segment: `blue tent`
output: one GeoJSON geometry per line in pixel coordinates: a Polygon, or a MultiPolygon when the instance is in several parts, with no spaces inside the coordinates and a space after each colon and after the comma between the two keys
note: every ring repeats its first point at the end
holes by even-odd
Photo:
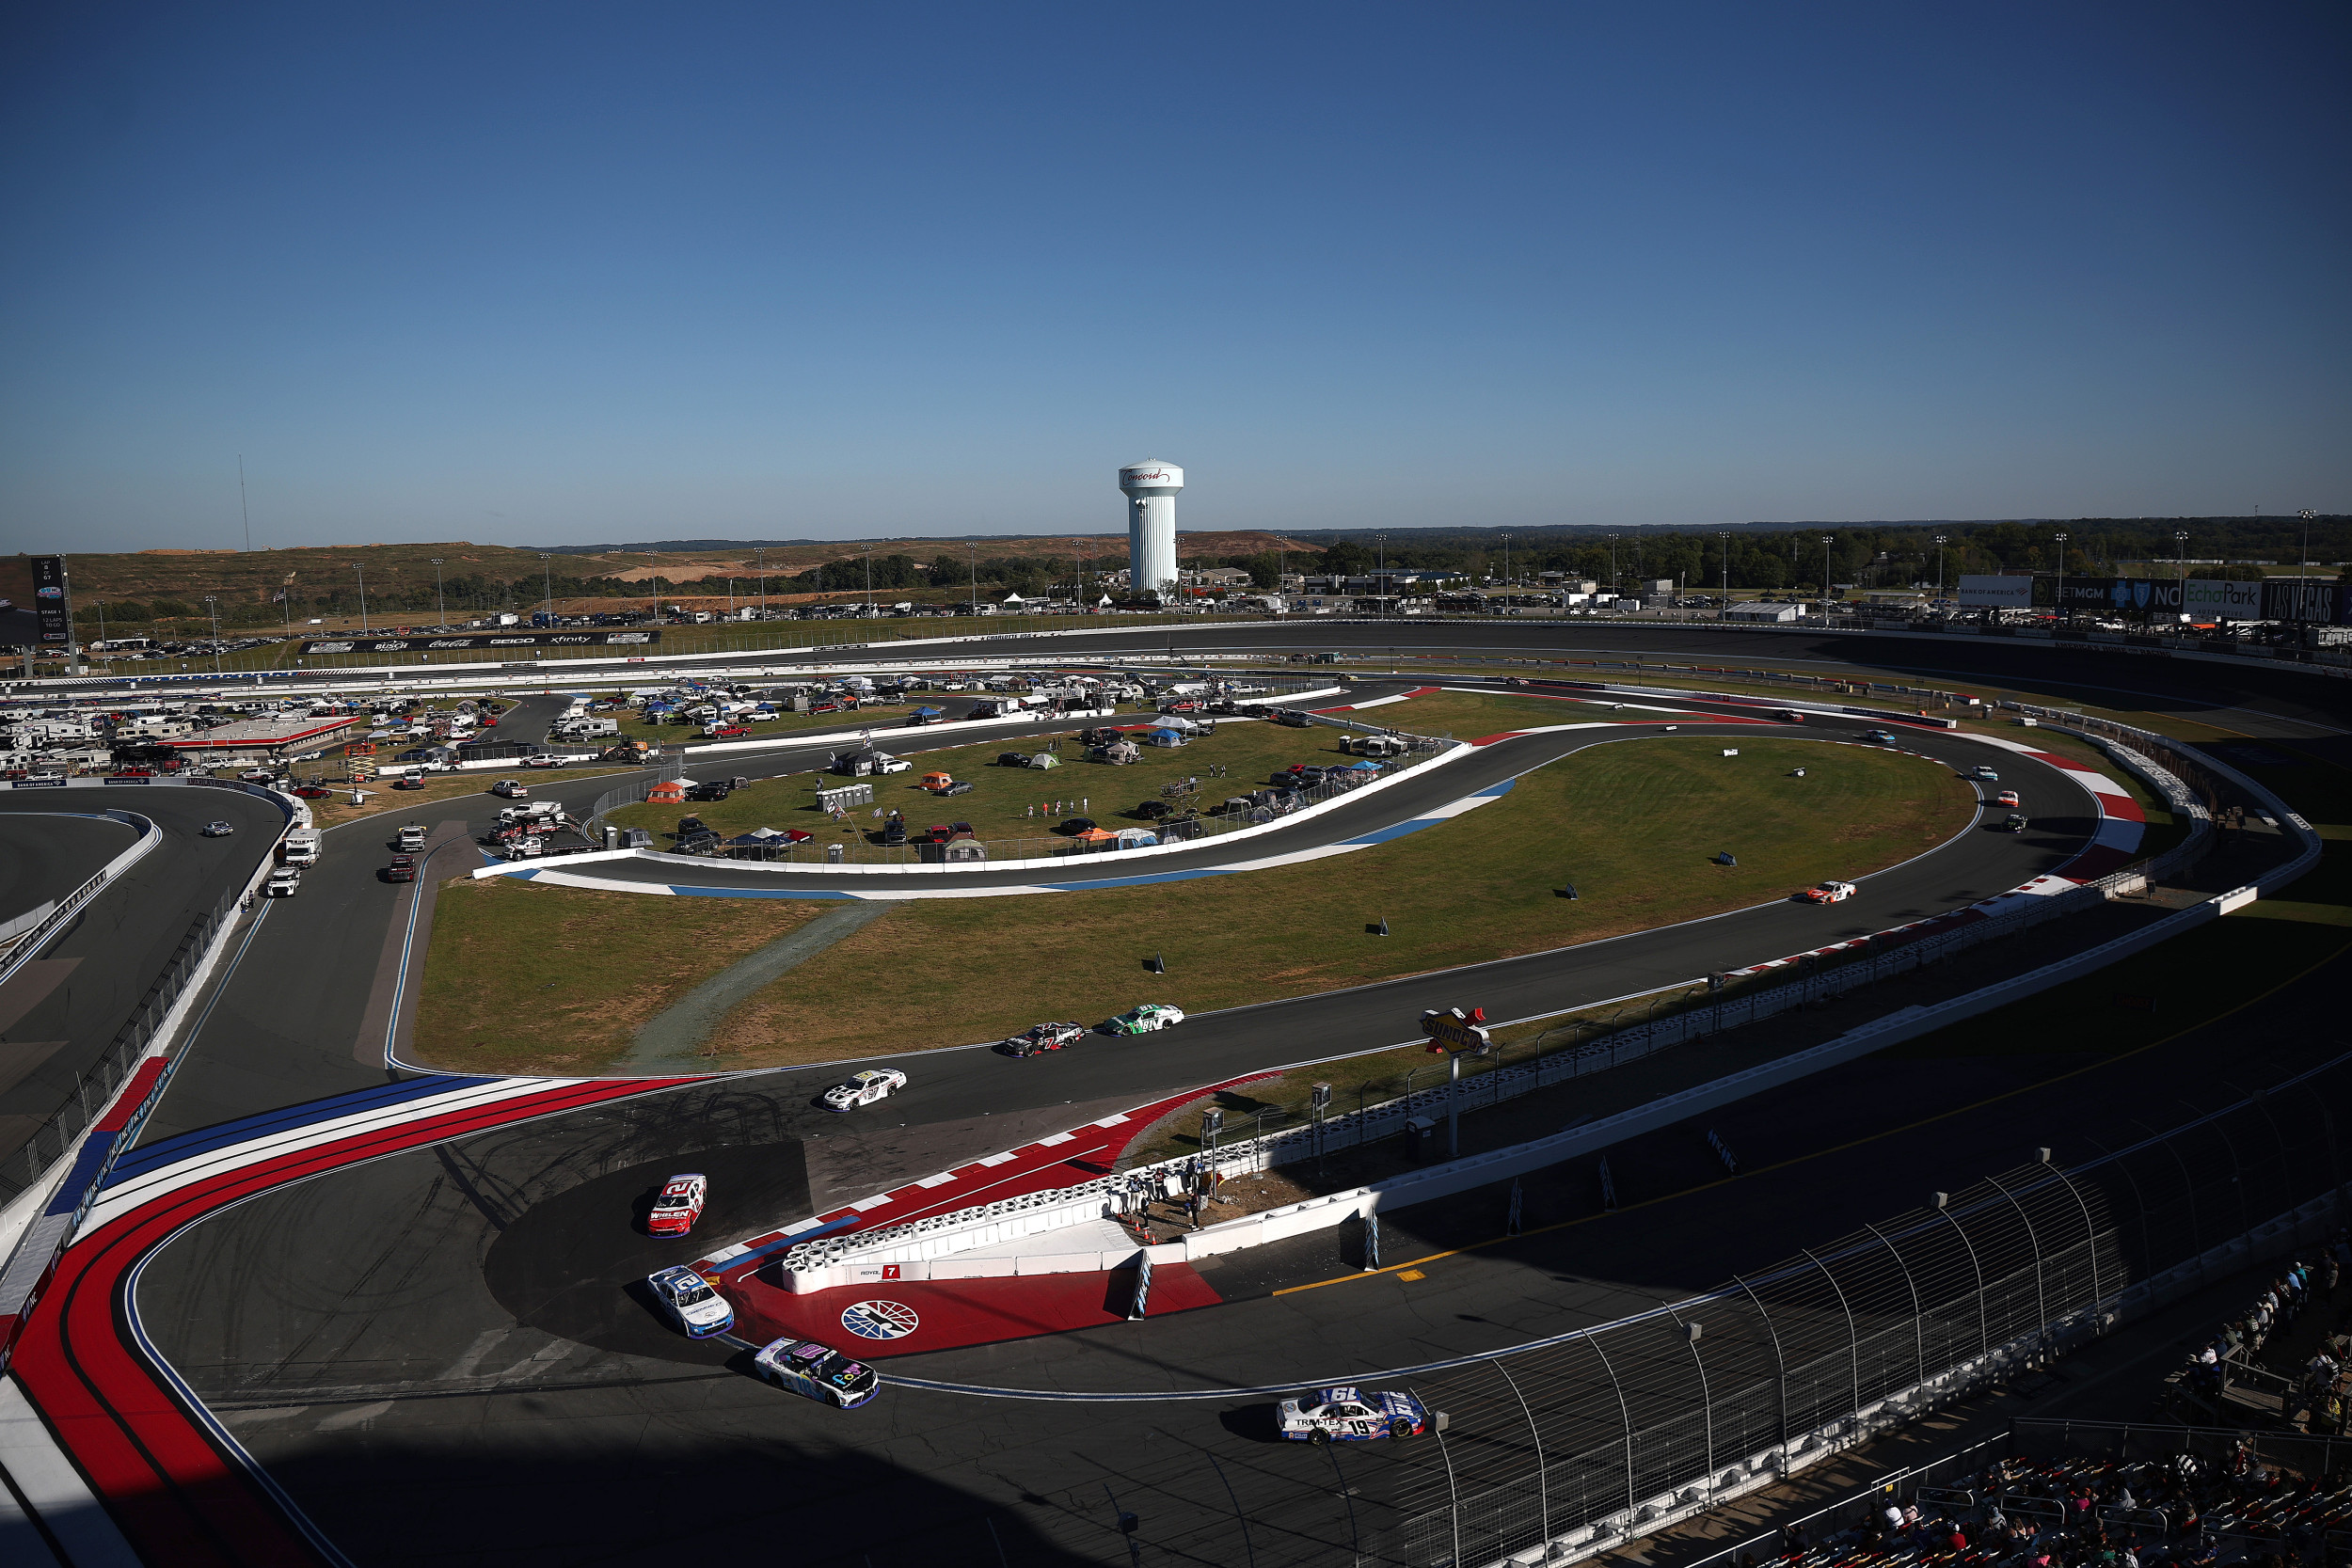
{"type": "Polygon", "coordinates": [[[912,710],[914,715],[919,717],[925,716],[937,717],[944,715],[944,709],[928,706],[918,706],[912,710]]]}
{"type": "Polygon", "coordinates": [[[1346,766],[1343,770],[1354,772],[1377,772],[1382,769],[1378,763],[1369,760],[1362,760],[1346,766]]]}
{"type": "Polygon", "coordinates": [[[1153,731],[1150,737],[1150,743],[1166,748],[1185,745],[1185,738],[1183,733],[1171,728],[1161,728],[1153,731]]]}

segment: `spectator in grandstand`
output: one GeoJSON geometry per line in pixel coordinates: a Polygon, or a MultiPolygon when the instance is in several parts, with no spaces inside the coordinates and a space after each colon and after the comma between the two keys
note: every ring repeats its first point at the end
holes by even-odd
{"type": "Polygon", "coordinates": [[[2318,1291],[2321,1300],[2331,1302],[2339,1280],[2341,1266],[2333,1252],[2323,1255],[2317,1269],[2318,1291]]]}

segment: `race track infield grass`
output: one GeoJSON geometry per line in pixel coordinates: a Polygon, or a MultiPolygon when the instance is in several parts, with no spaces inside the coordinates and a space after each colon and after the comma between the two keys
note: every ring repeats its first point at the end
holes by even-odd
{"type": "Polygon", "coordinates": [[[515,778],[528,784],[603,776],[627,769],[573,768],[552,772],[519,768],[511,774],[482,770],[459,774],[428,774],[422,789],[395,790],[388,778],[361,787],[366,792],[362,805],[351,806],[349,786],[339,787],[329,798],[307,800],[315,828],[326,829],[364,818],[408,814],[453,799],[480,796],[488,805],[501,806],[512,803],[486,794],[491,784],[503,778],[515,778]]]}
{"type": "Polygon", "coordinates": [[[446,883],[438,892],[414,1040],[417,1058],[449,1069],[472,1072],[584,1072],[605,1068],[628,1050],[637,1028],[707,978],[837,906],[811,901],[667,898],[572,889],[556,897],[508,878],[446,883]],[[503,997],[517,1005],[485,1006],[485,997],[503,997]]]}
{"type": "MultiPolygon", "coordinates": [[[[969,821],[982,840],[1042,838],[1068,816],[1086,815],[1111,830],[1149,824],[1127,814],[1142,801],[1159,799],[1162,785],[1183,778],[1200,779],[1198,806],[1205,812],[1262,783],[1272,770],[1297,763],[1329,766],[1359,760],[1337,751],[1342,732],[1325,725],[1301,730],[1255,720],[1219,721],[1217,733],[1169,750],[1143,744],[1141,761],[1127,766],[1088,762],[1075,736],[1013,735],[979,744],[916,752],[912,746],[946,733],[927,728],[876,733],[876,745],[914,763],[912,771],[873,777],[875,804],[851,811],[858,834],[879,831],[878,811],[900,810],[913,832],[937,822],[969,821]],[[1064,765],[1045,770],[998,766],[995,759],[1008,752],[1035,752],[1057,737],[1064,765]],[[918,781],[934,770],[975,784],[969,794],[939,798],[920,787],[918,781]],[[1057,801],[1063,808],[1039,812],[1057,801]]],[[[699,816],[707,827],[728,837],[764,826],[808,831],[832,841],[850,837],[816,807],[817,790],[853,782],[835,774],[805,772],[753,782],[723,801],[660,807],[649,803],[617,809],[604,818],[611,825],[649,829],[660,843],[688,811],[699,816]]],[[[724,777],[723,758],[699,768],[689,757],[689,777],[724,777]]],[[[1104,724],[1143,723],[1140,719],[1103,720],[1104,724]]]]}
{"type": "MultiPolygon", "coordinates": [[[[1581,942],[1780,899],[1819,879],[1862,876],[1935,847],[1977,819],[1974,793],[1946,768],[1912,757],[1788,738],[1748,741],[1729,759],[1717,739],[1661,737],[1592,749],[1526,775],[1510,794],[1450,823],[1341,858],[1232,877],[1078,894],[913,902],[818,957],[745,1004],[714,1036],[737,1065],[763,1065],[997,1038],[1048,1017],[1095,1022],[1141,1000],[1166,1000],[1196,1012],[1311,993],[1581,942]],[[862,999],[850,1022],[835,1003],[843,995],[862,999]],[[1165,955],[1168,974],[1146,973],[1153,955],[1165,955]],[[1710,861],[1723,848],[1739,856],[1736,867],[1710,861]],[[1369,932],[1385,916],[1391,936],[1369,932]],[[1572,879],[1580,897],[1558,894],[1572,879]]],[[[1788,944],[1802,945],[1829,915],[1790,902],[1788,944]]],[[[1304,1037],[1297,1056],[1324,1055],[1341,1044],[1304,1037]]],[[[1180,1031],[1146,1048],[1181,1049],[1180,1031]]]]}

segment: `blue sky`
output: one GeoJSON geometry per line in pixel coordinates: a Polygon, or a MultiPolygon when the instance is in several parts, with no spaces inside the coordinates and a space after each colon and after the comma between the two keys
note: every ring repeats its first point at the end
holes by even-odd
{"type": "Polygon", "coordinates": [[[1840,519],[2352,510],[2348,14],[2340,6],[865,6],[478,4],[18,7],[0,48],[0,159],[11,235],[0,253],[0,536],[9,549],[237,546],[236,456],[246,456],[256,544],[469,539],[504,544],[1120,529],[1116,466],[1149,455],[1187,467],[1186,529],[1840,519]]]}

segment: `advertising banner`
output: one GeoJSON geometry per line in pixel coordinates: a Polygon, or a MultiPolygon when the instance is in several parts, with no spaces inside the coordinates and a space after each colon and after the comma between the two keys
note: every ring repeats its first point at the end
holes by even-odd
{"type": "Polygon", "coordinates": [[[2079,613],[2172,616],[2179,614],[2184,587],[2178,579],[2109,578],[2068,578],[2059,586],[2059,603],[2063,610],[2079,613]]]}
{"type": "Polygon", "coordinates": [[[2341,620],[2338,612],[2339,590],[2335,581],[2308,578],[2270,578],[2261,584],[2263,598],[2262,619],[2304,623],[2337,624],[2341,620]]]}
{"type": "Polygon", "coordinates": [[[2262,618],[2263,583],[2259,581],[2235,581],[2217,579],[2191,578],[2187,581],[2182,607],[2185,612],[2199,620],[2252,620],[2262,618]]]}
{"type": "Polygon", "coordinates": [[[71,642],[71,605],[65,558],[61,556],[39,556],[29,559],[34,583],[35,607],[41,642],[61,644],[71,642]]]}
{"type": "Polygon", "coordinates": [[[373,636],[308,640],[299,648],[304,656],[333,654],[387,654],[437,651],[494,651],[521,648],[560,647],[634,647],[659,643],[661,635],[659,627],[620,630],[509,632],[413,637],[383,637],[373,636]]]}
{"type": "Polygon", "coordinates": [[[1468,1052],[1483,1056],[1491,1046],[1483,1008],[1472,1008],[1466,1013],[1458,1007],[1442,1010],[1431,1010],[1422,1015],[1421,1024],[1430,1040],[1430,1053],[1468,1052]]]}
{"type": "Polygon", "coordinates": [[[2031,608],[2034,578],[2029,576],[1963,575],[1959,579],[1959,603],[1965,608],[2024,610],[2031,608]]]}

